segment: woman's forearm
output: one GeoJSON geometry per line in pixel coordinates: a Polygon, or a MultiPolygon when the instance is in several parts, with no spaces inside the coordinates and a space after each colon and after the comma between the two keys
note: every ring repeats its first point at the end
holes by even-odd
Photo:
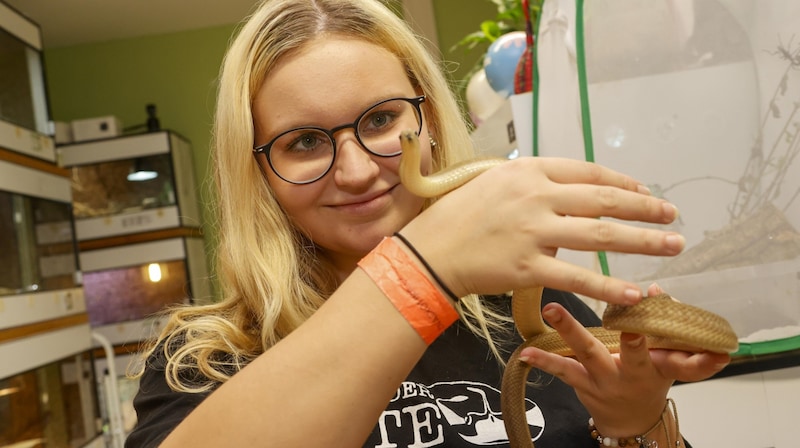
{"type": "Polygon", "coordinates": [[[189,415],[163,443],[163,447],[206,446],[302,446],[307,447],[360,446],[372,430],[381,413],[401,383],[425,351],[425,343],[362,270],[356,270],[318,312],[297,330],[258,358],[214,392],[189,415]]]}

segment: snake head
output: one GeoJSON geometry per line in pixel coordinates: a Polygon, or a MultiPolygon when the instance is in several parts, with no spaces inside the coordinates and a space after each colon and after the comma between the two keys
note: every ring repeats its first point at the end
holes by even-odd
{"type": "Polygon", "coordinates": [[[412,130],[403,130],[400,135],[401,145],[410,145],[418,144],[418,136],[416,132],[412,130]]]}

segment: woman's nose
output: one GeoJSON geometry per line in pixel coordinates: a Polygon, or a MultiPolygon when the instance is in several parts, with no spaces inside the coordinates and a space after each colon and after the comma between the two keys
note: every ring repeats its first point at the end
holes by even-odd
{"type": "Polygon", "coordinates": [[[337,139],[337,150],[336,159],[334,167],[334,176],[336,184],[344,188],[358,188],[372,182],[378,175],[380,171],[380,167],[373,157],[359,142],[352,131],[340,133],[337,139]]]}

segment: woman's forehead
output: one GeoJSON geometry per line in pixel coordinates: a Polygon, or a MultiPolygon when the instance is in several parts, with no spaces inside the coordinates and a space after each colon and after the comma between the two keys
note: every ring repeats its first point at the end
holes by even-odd
{"type": "Polygon", "coordinates": [[[320,125],[327,120],[333,120],[333,125],[341,124],[342,116],[357,114],[370,105],[387,98],[412,96],[416,94],[403,64],[394,54],[379,46],[362,40],[337,38],[315,40],[295,52],[286,55],[267,77],[256,95],[254,103],[254,115],[260,123],[268,123],[266,131],[309,124],[309,119],[320,125]]]}

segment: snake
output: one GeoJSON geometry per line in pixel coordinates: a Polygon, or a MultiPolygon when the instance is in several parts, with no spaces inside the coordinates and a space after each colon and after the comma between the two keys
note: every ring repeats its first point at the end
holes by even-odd
{"type": "MultiPolygon", "coordinates": [[[[588,331],[604,345],[610,353],[618,353],[620,349],[620,335],[624,332],[645,335],[648,348],[659,348],[692,352],[734,353],[738,348],[738,337],[727,320],[706,310],[676,300],[666,293],[645,297],[635,305],[608,304],[602,316],[602,327],[587,327],[588,331]]],[[[527,380],[532,367],[519,359],[521,351],[528,347],[534,347],[563,356],[576,356],[572,350],[554,329],[546,325],[541,315],[542,286],[536,285],[516,290],[511,293],[511,312],[515,327],[523,340],[507,361],[501,383],[501,411],[510,446],[514,448],[535,448],[526,416],[526,394],[527,380]]],[[[439,197],[463,185],[485,171],[509,160],[499,158],[480,158],[457,164],[438,172],[426,175],[421,174],[421,151],[417,133],[413,131],[405,131],[400,134],[401,150],[398,172],[401,184],[412,194],[425,198],[439,197]]]]}

